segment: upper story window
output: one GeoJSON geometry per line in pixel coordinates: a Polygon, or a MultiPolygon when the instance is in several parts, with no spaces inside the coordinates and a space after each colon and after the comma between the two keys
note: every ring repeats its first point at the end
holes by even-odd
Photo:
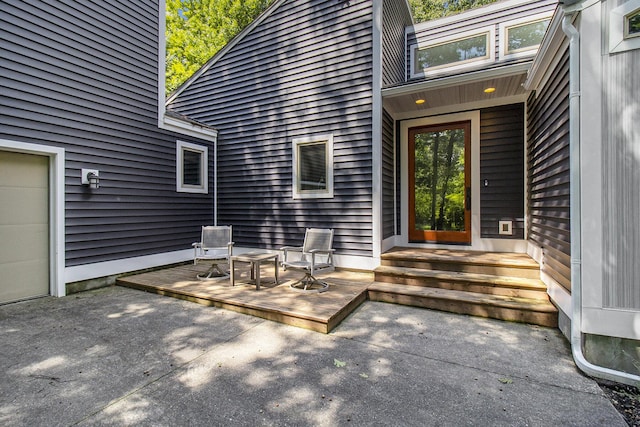
{"type": "Polygon", "coordinates": [[[624,52],[629,50],[640,49],[640,0],[631,0],[611,10],[609,18],[609,52],[612,53],[624,52]]]}
{"type": "Polygon", "coordinates": [[[176,169],[177,173],[176,180],[176,191],[180,192],[197,193],[208,193],[208,170],[207,166],[208,152],[208,147],[182,141],[177,141],[176,149],[177,165],[176,169]]]}
{"type": "Polygon", "coordinates": [[[629,38],[630,37],[636,37],[640,36],[640,9],[639,9],[626,16],[625,23],[625,37],[629,38]]]}
{"type": "Polygon", "coordinates": [[[333,136],[330,134],[311,137],[293,139],[293,199],[314,198],[333,198],[333,136]]]}
{"type": "Polygon", "coordinates": [[[507,59],[525,56],[531,56],[535,54],[542,40],[550,22],[550,14],[544,14],[542,15],[530,16],[525,18],[500,24],[500,43],[501,47],[500,52],[501,59],[507,59]]]}
{"type": "Polygon", "coordinates": [[[444,69],[448,71],[478,65],[478,63],[492,62],[494,58],[494,32],[492,28],[486,28],[477,31],[459,34],[454,37],[439,40],[433,44],[423,45],[413,45],[411,49],[411,58],[412,70],[411,77],[424,77],[444,69]]]}

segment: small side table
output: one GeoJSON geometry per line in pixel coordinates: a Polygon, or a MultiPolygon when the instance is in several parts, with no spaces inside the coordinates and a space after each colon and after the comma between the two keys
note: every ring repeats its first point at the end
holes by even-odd
{"type": "Polygon", "coordinates": [[[254,252],[250,252],[239,255],[230,256],[230,277],[232,286],[235,286],[235,262],[249,263],[251,270],[251,281],[255,282],[256,290],[260,290],[260,285],[261,281],[260,274],[260,266],[262,262],[272,260],[274,264],[275,276],[275,283],[278,284],[279,277],[278,253],[254,252]]]}

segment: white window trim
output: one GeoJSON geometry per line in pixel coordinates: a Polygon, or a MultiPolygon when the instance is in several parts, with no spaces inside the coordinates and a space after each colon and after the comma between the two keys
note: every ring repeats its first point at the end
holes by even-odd
{"type": "Polygon", "coordinates": [[[640,49],[640,37],[635,35],[629,36],[625,35],[627,16],[640,9],[640,0],[631,0],[610,11],[609,22],[609,53],[617,53],[636,49],[640,49]]]}
{"type": "Polygon", "coordinates": [[[208,194],[208,147],[196,144],[178,140],[176,146],[176,191],[179,192],[208,194]],[[187,150],[200,153],[202,161],[201,164],[200,176],[202,184],[197,186],[185,184],[183,180],[184,176],[183,172],[183,154],[185,150],[187,150]]]}
{"type": "Polygon", "coordinates": [[[292,164],[292,199],[309,199],[334,198],[333,165],[333,134],[327,134],[308,137],[296,138],[292,140],[293,161],[292,164]],[[298,160],[298,146],[308,144],[319,143],[321,142],[326,143],[326,151],[327,151],[325,168],[327,179],[327,186],[326,190],[319,190],[313,191],[311,190],[299,191],[299,182],[298,171],[299,167],[298,160]]]}
{"type": "Polygon", "coordinates": [[[495,61],[495,26],[490,26],[442,38],[436,39],[429,43],[420,43],[411,45],[410,50],[410,74],[412,78],[428,77],[437,74],[477,67],[482,65],[491,63],[495,61]],[[476,58],[466,61],[456,62],[439,66],[431,67],[421,72],[415,72],[416,64],[416,52],[421,49],[442,45],[480,35],[487,35],[487,57],[483,58],[476,58]]]}
{"type": "Polygon", "coordinates": [[[536,54],[539,48],[540,44],[521,49],[516,52],[510,53],[507,51],[508,47],[508,42],[507,31],[512,27],[538,22],[536,21],[550,20],[552,16],[552,12],[547,12],[517,19],[505,22],[499,24],[499,28],[500,60],[513,59],[522,57],[533,56],[536,54]]]}

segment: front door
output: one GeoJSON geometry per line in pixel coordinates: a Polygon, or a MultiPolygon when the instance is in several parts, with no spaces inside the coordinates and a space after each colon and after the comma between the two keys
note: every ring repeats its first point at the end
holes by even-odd
{"type": "Polygon", "coordinates": [[[471,206],[470,153],[471,125],[468,121],[409,128],[409,242],[423,242],[471,244],[471,206]]]}

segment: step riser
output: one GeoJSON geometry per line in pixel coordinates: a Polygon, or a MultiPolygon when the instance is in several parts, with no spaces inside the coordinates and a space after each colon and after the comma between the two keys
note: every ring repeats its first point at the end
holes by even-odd
{"type": "Polygon", "coordinates": [[[493,295],[500,295],[512,297],[530,298],[534,299],[547,300],[548,298],[546,291],[542,291],[517,288],[508,288],[490,284],[485,284],[473,283],[462,281],[445,280],[433,278],[417,277],[405,277],[391,274],[375,273],[375,280],[381,282],[445,289],[463,291],[482,293],[493,295]]]}
{"type": "Polygon", "coordinates": [[[369,290],[368,295],[370,300],[384,302],[400,304],[456,313],[516,322],[532,324],[549,327],[557,327],[557,321],[558,317],[557,313],[546,313],[530,311],[472,303],[461,301],[442,300],[435,298],[422,297],[413,295],[407,295],[369,290]]]}
{"type": "Polygon", "coordinates": [[[386,266],[391,266],[413,268],[428,270],[450,271],[459,272],[485,274],[534,279],[540,279],[540,272],[538,268],[523,268],[485,265],[467,264],[460,262],[435,262],[427,260],[410,260],[388,259],[381,259],[381,265],[386,266]]]}

